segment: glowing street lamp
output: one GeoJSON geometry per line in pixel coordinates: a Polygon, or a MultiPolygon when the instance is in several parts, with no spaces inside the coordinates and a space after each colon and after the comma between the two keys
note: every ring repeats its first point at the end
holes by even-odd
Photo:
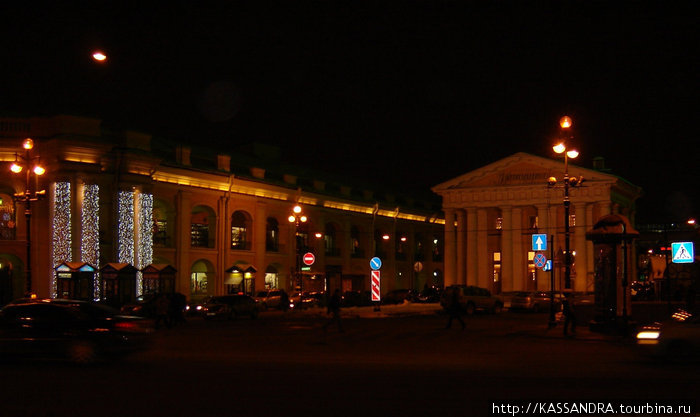
{"type": "MultiPolygon", "coordinates": [[[[571,139],[569,130],[573,123],[571,117],[565,116],[560,119],[561,137],[561,141],[552,147],[555,153],[564,155],[565,168],[564,175],[564,198],[563,202],[565,210],[565,255],[564,259],[565,267],[565,288],[571,288],[571,267],[570,244],[570,210],[569,187],[579,185],[583,180],[583,178],[569,177],[568,168],[568,160],[577,158],[580,155],[578,151],[567,146],[566,139],[571,139]]],[[[556,178],[551,176],[548,182],[550,186],[556,185],[556,178]]]]}
{"type": "Polygon", "coordinates": [[[31,202],[39,200],[45,195],[45,190],[38,190],[38,177],[45,173],[45,168],[38,164],[39,157],[33,156],[31,151],[34,147],[34,141],[30,138],[26,138],[21,145],[24,150],[24,155],[15,154],[15,160],[9,169],[15,174],[19,174],[25,170],[25,192],[14,194],[15,201],[24,202],[26,206],[25,210],[27,251],[26,262],[26,293],[32,294],[32,280],[31,273],[32,269],[31,256],[31,202]],[[31,190],[31,175],[33,172],[35,176],[35,184],[34,191],[31,190]]]}
{"type": "Polygon", "coordinates": [[[302,246],[300,230],[301,223],[307,223],[307,216],[303,214],[301,205],[295,205],[292,210],[292,214],[288,218],[289,223],[294,223],[295,227],[296,260],[295,271],[296,276],[295,278],[299,283],[299,290],[301,294],[303,291],[303,283],[301,271],[302,246]]]}

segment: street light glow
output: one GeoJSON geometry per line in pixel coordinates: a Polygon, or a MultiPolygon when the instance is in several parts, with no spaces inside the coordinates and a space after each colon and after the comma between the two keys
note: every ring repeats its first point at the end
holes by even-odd
{"type": "Polygon", "coordinates": [[[22,147],[27,150],[31,150],[33,148],[34,144],[33,140],[30,138],[26,138],[23,142],[22,147]]]}
{"type": "Polygon", "coordinates": [[[554,146],[553,145],[553,150],[558,154],[564,153],[566,150],[566,145],[565,147],[564,143],[559,143],[554,146]]]}
{"type": "Polygon", "coordinates": [[[571,118],[567,116],[563,116],[560,120],[560,126],[565,129],[570,128],[572,125],[572,120],[571,118]]]}
{"type": "Polygon", "coordinates": [[[14,173],[20,173],[22,170],[23,169],[22,166],[15,163],[13,163],[10,168],[10,170],[14,173]]]}
{"type": "Polygon", "coordinates": [[[568,153],[567,154],[568,158],[574,159],[578,157],[579,153],[577,150],[570,150],[566,152],[568,153]]]}
{"type": "Polygon", "coordinates": [[[34,167],[33,172],[37,175],[42,175],[45,173],[45,169],[41,166],[38,165],[34,167]]]}
{"type": "Polygon", "coordinates": [[[293,212],[297,214],[301,213],[302,209],[301,206],[297,205],[296,204],[293,208],[293,212]]]}
{"type": "Polygon", "coordinates": [[[103,53],[100,51],[95,51],[92,56],[94,60],[99,61],[101,62],[106,60],[107,56],[103,53]]]}
{"type": "Polygon", "coordinates": [[[288,217],[288,221],[291,223],[294,223],[296,220],[295,216],[291,215],[288,217]]]}

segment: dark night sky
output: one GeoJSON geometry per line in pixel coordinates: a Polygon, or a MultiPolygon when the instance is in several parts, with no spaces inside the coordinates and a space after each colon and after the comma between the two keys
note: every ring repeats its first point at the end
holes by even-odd
{"type": "Polygon", "coordinates": [[[699,152],[697,142],[697,14],[691,12],[691,2],[436,2],[172,2],[128,8],[100,2],[85,2],[82,7],[63,5],[37,7],[33,5],[0,6],[4,24],[0,25],[0,113],[26,115],[68,113],[102,118],[108,126],[141,130],[174,140],[227,147],[257,141],[280,145],[287,156],[307,165],[371,183],[375,180],[414,193],[426,193],[434,185],[519,151],[550,157],[560,115],[572,116],[582,165],[589,166],[592,156],[603,156],[613,172],[644,188],[638,220],[652,222],[675,220],[698,215],[699,152]],[[109,55],[106,65],[94,63],[89,55],[98,47],[109,55]]]}

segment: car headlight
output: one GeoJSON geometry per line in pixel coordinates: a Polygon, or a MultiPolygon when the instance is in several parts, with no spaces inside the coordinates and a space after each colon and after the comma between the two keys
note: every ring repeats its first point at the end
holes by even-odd
{"type": "Polygon", "coordinates": [[[649,330],[643,330],[639,332],[638,332],[637,336],[636,336],[638,340],[654,340],[658,339],[660,335],[660,331],[648,329],[649,330]]]}

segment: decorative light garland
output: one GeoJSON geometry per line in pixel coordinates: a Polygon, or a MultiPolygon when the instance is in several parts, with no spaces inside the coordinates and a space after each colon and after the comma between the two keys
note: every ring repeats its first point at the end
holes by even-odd
{"type": "Polygon", "coordinates": [[[118,262],[123,263],[134,264],[134,191],[119,191],[118,196],[118,262]]]}
{"type": "Polygon", "coordinates": [[[51,276],[51,291],[52,297],[57,297],[57,288],[56,275],[54,272],[54,268],[63,262],[69,262],[72,260],[71,235],[71,184],[68,182],[59,182],[53,184],[52,189],[51,208],[52,230],[52,268],[50,272],[51,276]]]}
{"type": "MultiPolygon", "coordinates": [[[[100,255],[99,240],[99,186],[95,184],[87,184],[82,187],[83,194],[82,205],[81,234],[82,239],[81,244],[81,260],[90,264],[99,270],[99,259],[100,255]]],[[[94,277],[94,300],[99,300],[100,296],[99,273],[96,273],[94,277]]]]}
{"type": "Polygon", "coordinates": [[[140,295],[143,281],[141,269],[152,263],[153,251],[153,195],[145,193],[137,193],[137,217],[136,221],[138,226],[136,240],[137,249],[136,258],[136,268],[140,270],[137,274],[137,295],[140,295]]]}

